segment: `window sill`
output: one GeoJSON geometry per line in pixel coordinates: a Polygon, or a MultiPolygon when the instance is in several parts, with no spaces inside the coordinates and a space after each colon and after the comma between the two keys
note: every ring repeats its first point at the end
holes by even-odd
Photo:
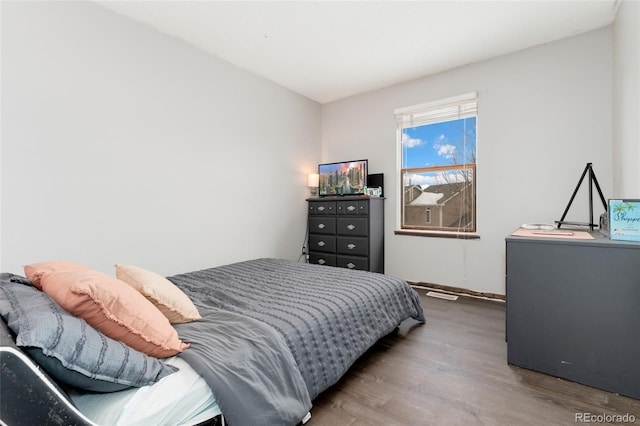
{"type": "Polygon", "coordinates": [[[396,235],[405,235],[412,236],[429,237],[442,238],[463,239],[467,240],[468,239],[480,239],[480,235],[476,233],[453,232],[449,231],[416,230],[395,230],[394,233],[396,235]]]}

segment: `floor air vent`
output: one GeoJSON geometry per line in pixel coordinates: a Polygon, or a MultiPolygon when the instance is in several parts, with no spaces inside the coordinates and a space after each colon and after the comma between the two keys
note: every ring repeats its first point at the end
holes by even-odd
{"type": "Polygon", "coordinates": [[[430,291],[425,294],[428,296],[435,298],[443,299],[447,300],[454,301],[458,299],[458,296],[450,294],[441,293],[432,291],[430,291]]]}

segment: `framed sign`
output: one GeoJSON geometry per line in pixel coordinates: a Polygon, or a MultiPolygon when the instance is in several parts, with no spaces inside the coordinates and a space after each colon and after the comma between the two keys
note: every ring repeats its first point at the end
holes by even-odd
{"type": "Polygon", "coordinates": [[[608,203],[609,225],[609,231],[610,239],[615,240],[637,241],[640,242],[640,199],[610,199],[608,203]]]}
{"type": "Polygon", "coordinates": [[[370,187],[367,190],[367,194],[365,195],[368,195],[372,197],[379,197],[383,194],[381,194],[381,190],[378,186],[378,188],[374,188],[370,187]]]}

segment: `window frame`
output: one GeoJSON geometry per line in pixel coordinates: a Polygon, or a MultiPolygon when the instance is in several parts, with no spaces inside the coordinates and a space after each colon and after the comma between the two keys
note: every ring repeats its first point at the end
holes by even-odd
{"type": "Polygon", "coordinates": [[[477,165],[478,161],[477,154],[478,100],[477,92],[408,107],[395,109],[397,136],[397,175],[400,180],[400,194],[397,205],[397,213],[396,234],[448,237],[469,239],[478,238],[477,233],[477,165]],[[433,215],[439,213],[431,208],[431,222],[424,225],[417,225],[405,224],[405,175],[411,173],[432,173],[445,172],[451,170],[461,170],[465,173],[470,170],[473,177],[471,181],[471,196],[472,214],[470,219],[471,227],[451,227],[433,226],[433,215]],[[476,123],[476,135],[475,144],[476,154],[474,163],[465,163],[441,165],[431,167],[409,168],[403,168],[404,151],[402,142],[404,129],[457,120],[475,117],[476,123]]]}

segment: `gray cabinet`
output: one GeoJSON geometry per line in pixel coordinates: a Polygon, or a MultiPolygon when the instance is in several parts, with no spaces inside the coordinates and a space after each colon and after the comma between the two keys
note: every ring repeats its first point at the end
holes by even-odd
{"type": "Polygon", "coordinates": [[[308,235],[309,257],[311,263],[384,273],[384,197],[374,197],[344,196],[333,198],[318,198],[308,199],[308,235]]]}
{"type": "Polygon", "coordinates": [[[635,398],[640,398],[640,244],[609,240],[594,232],[595,240],[576,240],[510,237],[506,239],[506,331],[508,363],[635,398]]]}

